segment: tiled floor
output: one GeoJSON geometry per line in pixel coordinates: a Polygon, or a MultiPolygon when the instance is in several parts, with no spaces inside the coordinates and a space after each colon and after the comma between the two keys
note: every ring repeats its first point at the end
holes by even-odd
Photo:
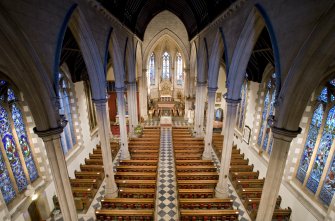
{"type": "Polygon", "coordinates": [[[174,159],[172,143],[172,128],[161,128],[161,139],[158,173],[159,171],[158,178],[157,188],[156,203],[156,220],[161,221],[178,221],[178,212],[177,206],[178,206],[176,186],[176,179],[175,174],[174,159]]]}

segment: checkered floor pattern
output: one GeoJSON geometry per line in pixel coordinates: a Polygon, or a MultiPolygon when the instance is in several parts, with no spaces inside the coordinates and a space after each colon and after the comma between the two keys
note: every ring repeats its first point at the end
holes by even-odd
{"type": "Polygon", "coordinates": [[[155,220],[162,221],[178,221],[178,210],[177,208],[178,204],[177,197],[176,182],[175,171],[173,150],[172,141],[172,129],[163,127],[161,130],[161,140],[159,162],[158,173],[159,171],[158,177],[159,176],[157,185],[156,206],[156,216],[155,220]]]}

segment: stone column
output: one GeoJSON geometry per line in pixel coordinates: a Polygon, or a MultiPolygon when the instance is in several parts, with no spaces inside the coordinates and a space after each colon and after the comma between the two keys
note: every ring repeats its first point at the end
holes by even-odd
{"type": "Polygon", "coordinates": [[[147,69],[143,69],[142,72],[142,76],[140,76],[138,77],[139,91],[139,96],[140,116],[144,118],[144,120],[146,120],[148,119],[147,96],[148,91],[147,88],[147,79],[146,75],[147,73],[147,69]]]}
{"type": "Polygon", "coordinates": [[[138,124],[138,120],[137,103],[137,99],[136,86],[136,82],[128,82],[127,94],[128,96],[128,108],[130,120],[129,123],[129,135],[131,138],[134,134],[134,129],[138,124]]]}
{"type": "Polygon", "coordinates": [[[199,137],[203,136],[203,128],[204,114],[205,100],[206,96],[205,92],[206,82],[197,82],[195,108],[195,115],[194,130],[196,134],[197,137],[199,137]]]}
{"type": "Polygon", "coordinates": [[[113,198],[117,197],[117,191],[118,191],[114,178],[113,165],[113,161],[111,152],[110,141],[110,130],[108,118],[108,115],[106,111],[107,101],[106,99],[103,99],[99,100],[93,100],[94,104],[95,104],[97,120],[99,136],[101,145],[101,150],[102,152],[104,169],[106,186],[105,189],[105,197],[113,198]]]}
{"type": "Polygon", "coordinates": [[[238,104],[241,100],[236,100],[228,99],[227,97],[226,102],[227,105],[226,112],[224,131],[224,137],[222,153],[220,169],[219,181],[216,187],[216,197],[222,198],[226,198],[229,196],[228,181],[232,149],[234,131],[236,120],[236,112],[238,104]]]}
{"type": "Polygon", "coordinates": [[[69,178],[67,167],[64,155],[62,150],[61,143],[61,137],[60,135],[63,131],[63,126],[56,128],[52,128],[48,130],[43,131],[39,131],[34,127],[34,131],[39,137],[43,139],[48,158],[52,173],[53,179],[63,218],[63,220],[70,221],[77,221],[78,219],[77,213],[71,188],[69,178]]]}
{"type": "Polygon", "coordinates": [[[125,88],[121,87],[123,88],[114,88],[116,89],[117,97],[117,105],[119,118],[120,138],[121,158],[122,160],[129,159],[130,159],[130,156],[128,148],[127,129],[126,125],[125,110],[125,101],[124,96],[125,88]]]}
{"type": "Polygon", "coordinates": [[[206,127],[205,142],[205,147],[202,158],[208,160],[212,158],[211,155],[212,138],[213,130],[214,112],[215,100],[215,96],[217,88],[208,88],[208,100],[207,119],[206,127]]]}
{"type": "Polygon", "coordinates": [[[296,137],[301,131],[301,127],[296,131],[290,131],[282,128],[272,127],[273,141],[273,146],[269,162],[264,185],[263,188],[261,199],[258,210],[256,221],[268,221],[272,220],[272,218],[278,195],[279,190],[281,183],[283,174],[285,167],[289,149],[292,139],[296,137]]]}
{"type": "Polygon", "coordinates": [[[190,80],[189,79],[190,75],[189,77],[189,70],[188,68],[184,68],[184,98],[185,104],[184,109],[185,107],[184,112],[184,119],[188,121],[187,112],[190,107],[190,101],[185,98],[190,96],[189,83],[190,80]]]}

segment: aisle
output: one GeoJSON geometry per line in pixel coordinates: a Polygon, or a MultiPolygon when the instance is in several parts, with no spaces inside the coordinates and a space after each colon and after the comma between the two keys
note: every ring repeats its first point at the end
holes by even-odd
{"type": "Polygon", "coordinates": [[[173,150],[172,141],[172,128],[161,127],[161,131],[160,152],[159,161],[157,190],[156,199],[156,209],[155,220],[162,221],[177,221],[179,216],[177,205],[178,205],[177,196],[176,183],[175,170],[173,150]]]}

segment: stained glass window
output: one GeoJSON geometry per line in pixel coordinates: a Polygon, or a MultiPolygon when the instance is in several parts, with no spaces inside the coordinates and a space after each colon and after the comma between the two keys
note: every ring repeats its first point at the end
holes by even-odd
{"type": "Polygon", "coordinates": [[[243,127],[245,115],[246,108],[247,96],[247,90],[248,84],[247,80],[245,80],[242,86],[240,94],[241,98],[241,101],[238,108],[238,116],[237,125],[239,129],[242,129],[243,127]]]}
{"type": "Polygon", "coordinates": [[[183,70],[182,61],[182,57],[180,53],[177,53],[177,73],[176,75],[177,85],[183,85],[183,70]]]}
{"type": "Polygon", "coordinates": [[[335,79],[327,83],[322,89],[316,100],[316,107],[312,116],[304,148],[295,177],[302,183],[302,186],[307,188],[311,193],[318,194],[317,196],[326,206],[330,205],[332,199],[335,191],[335,153],[331,150],[335,136],[335,120],[334,91],[335,79]]]}
{"type": "Polygon", "coordinates": [[[305,143],[305,147],[300,162],[296,177],[301,182],[303,182],[305,178],[308,168],[314,149],[320,128],[322,123],[323,117],[324,112],[322,103],[321,105],[320,103],[319,105],[315,110],[310,124],[308,133],[307,138],[305,143]]]}
{"type": "Polygon", "coordinates": [[[35,181],[38,177],[38,172],[35,163],[33,159],[33,156],[31,152],[31,149],[27,135],[21,111],[16,103],[12,103],[11,106],[12,117],[14,124],[14,125],[18,138],[21,149],[31,181],[35,181]]]}
{"type": "Polygon", "coordinates": [[[155,85],[155,56],[153,52],[150,57],[149,64],[149,73],[150,85],[155,85]]]}
{"type": "Polygon", "coordinates": [[[0,106],[0,133],[2,141],[6,154],[7,158],[9,162],[15,179],[18,187],[19,192],[21,192],[26,189],[27,185],[28,185],[28,181],[24,173],[24,172],[15,141],[12,133],[8,116],[6,109],[4,107],[0,106]]]}
{"type": "Polygon", "coordinates": [[[317,151],[315,160],[313,165],[312,170],[306,185],[308,189],[315,193],[318,187],[320,180],[322,174],[325,166],[333,140],[335,136],[334,130],[335,128],[335,107],[334,107],[329,111],[327,119],[322,135],[318,150],[317,151]]]}
{"type": "Polygon", "coordinates": [[[163,57],[163,63],[162,74],[162,78],[163,80],[170,79],[170,56],[168,52],[164,52],[163,57]]]}
{"type": "Polygon", "coordinates": [[[263,110],[262,114],[262,118],[260,131],[258,137],[258,142],[257,140],[258,145],[261,145],[262,141],[264,128],[266,125],[266,121],[268,109],[268,106],[270,102],[270,94],[268,90],[267,93],[265,97],[263,110]]]}
{"type": "Polygon", "coordinates": [[[4,159],[1,152],[0,153],[0,181],[1,185],[0,186],[3,197],[6,204],[7,204],[15,198],[16,194],[15,189],[14,191],[13,185],[10,179],[8,171],[4,161],[4,159]]]}
{"type": "Polygon", "coordinates": [[[66,126],[64,127],[63,132],[61,135],[62,146],[64,154],[65,154],[70,150],[71,150],[76,143],[76,136],[75,134],[73,122],[71,110],[70,99],[68,94],[69,92],[69,83],[66,79],[64,75],[61,73],[59,75],[60,82],[59,80],[59,100],[60,106],[59,113],[65,117],[65,118],[68,122],[66,126]]]}

